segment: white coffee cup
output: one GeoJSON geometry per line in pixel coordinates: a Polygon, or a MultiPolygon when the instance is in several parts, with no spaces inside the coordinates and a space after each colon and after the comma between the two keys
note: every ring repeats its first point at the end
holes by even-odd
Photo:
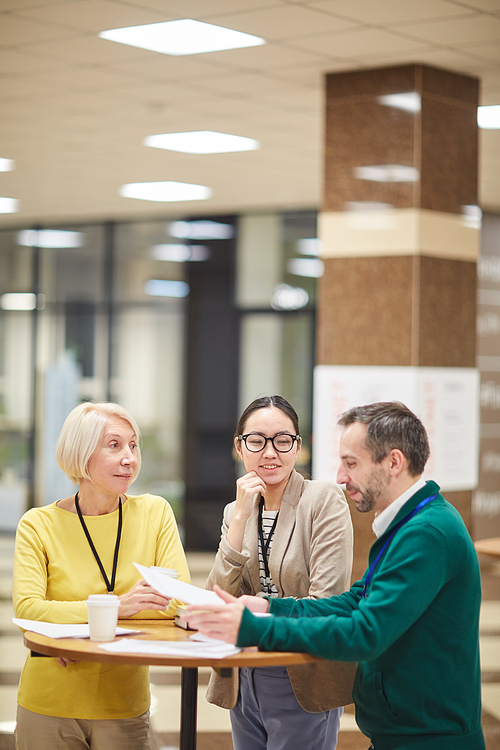
{"type": "Polygon", "coordinates": [[[107,594],[102,595],[89,595],[87,602],[88,622],[91,641],[109,641],[113,640],[116,634],[117,621],[120,604],[120,600],[118,596],[107,594]]]}

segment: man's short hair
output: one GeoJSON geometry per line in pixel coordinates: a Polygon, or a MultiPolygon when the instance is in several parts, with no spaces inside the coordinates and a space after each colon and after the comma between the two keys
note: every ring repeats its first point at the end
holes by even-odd
{"type": "Polygon", "coordinates": [[[122,419],[128,423],[135,434],[137,442],[137,464],[132,478],[133,482],[139,473],[141,466],[141,457],[139,445],[140,437],[139,427],[128,411],[121,405],[111,402],[92,402],[88,401],[81,404],[73,409],[66,419],[59,436],[56,448],[56,459],[60,467],[74,484],[78,484],[82,478],[91,479],[87,469],[91,457],[99,445],[111,419],[116,418],[122,419]]]}
{"type": "Polygon", "coordinates": [[[379,463],[387,456],[392,449],[397,449],[401,451],[408,461],[408,470],[411,476],[416,476],[422,474],[430,454],[428,439],[425,428],[416,415],[412,412],[401,402],[380,402],[352,408],[342,414],[337,423],[344,427],[353,423],[359,422],[367,425],[366,447],[371,452],[374,462],[379,463]]]}

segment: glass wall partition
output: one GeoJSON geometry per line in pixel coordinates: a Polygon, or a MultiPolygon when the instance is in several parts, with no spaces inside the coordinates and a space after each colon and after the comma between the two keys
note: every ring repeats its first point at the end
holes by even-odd
{"type": "Polygon", "coordinates": [[[82,400],[102,400],[106,398],[108,373],[107,353],[108,337],[108,314],[105,266],[106,260],[106,235],[104,225],[87,225],[19,232],[16,241],[32,246],[32,252],[39,255],[37,286],[41,297],[35,331],[36,341],[35,396],[36,473],[34,489],[34,504],[47,504],[74,491],[72,484],[55,463],[55,448],[59,433],[68,412],[82,400]]]}
{"type": "Polygon", "coordinates": [[[143,432],[143,470],[131,491],[157,493],[169,498],[180,519],[182,515],[183,485],[181,428],[185,302],[183,298],[157,285],[183,280],[183,263],[163,261],[155,247],[173,240],[168,233],[169,221],[136,224],[103,224],[0,232],[0,531],[14,531],[20,516],[29,505],[43,505],[74,492],[74,487],[55,463],[55,446],[62,423],[73,406],[84,400],[117,400],[134,414],[143,432]]]}
{"type": "Polygon", "coordinates": [[[239,408],[241,412],[253,399],[263,395],[280,394],[290,401],[298,413],[304,445],[296,464],[306,475],[310,475],[312,416],[312,377],[314,361],[314,333],[317,278],[323,274],[323,264],[319,257],[320,250],[316,234],[316,212],[295,212],[293,213],[250,215],[240,217],[239,227],[237,287],[237,301],[241,316],[239,408]]]}
{"type": "Polygon", "coordinates": [[[115,228],[113,268],[113,307],[110,397],[126,406],[137,420],[142,432],[143,468],[133,490],[165,496],[173,507],[178,520],[182,522],[185,487],[183,465],[183,441],[185,321],[189,290],[186,280],[186,265],[190,257],[189,245],[175,235],[176,221],[163,221],[119,224],[115,228]]]}
{"type": "Polygon", "coordinates": [[[16,244],[16,232],[5,231],[0,234],[0,517],[1,528],[13,532],[20,516],[26,507],[30,484],[32,442],[33,332],[33,309],[36,300],[32,293],[33,283],[33,265],[31,251],[16,244]]]}
{"type": "Polygon", "coordinates": [[[259,394],[281,393],[297,407],[304,437],[301,468],[309,471],[315,290],[319,266],[315,214],[311,212],[241,216],[204,217],[21,228],[0,231],[0,532],[13,532],[22,513],[30,506],[47,504],[76,490],[55,463],[55,446],[62,423],[73,406],[84,400],[116,400],[135,415],[143,435],[143,468],[131,491],[158,494],[170,500],[189,549],[216,549],[223,505],[233,499],[236,471],[231,443],[239,411],[259,394]]]}

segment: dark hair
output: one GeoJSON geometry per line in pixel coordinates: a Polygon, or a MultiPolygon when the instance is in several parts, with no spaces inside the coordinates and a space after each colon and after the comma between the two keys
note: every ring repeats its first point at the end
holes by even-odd
{"type": "Polygon", "coordinates": [[[430,452],[426,430],[419,418],[401,402],[379,402],[363,406],[355,407],[343,413],[338,420],[338,424],[344,427],[355,422],[359,422],[367,425],[366,445],[375,463],[380,463],[393,448],[401,451],[408,461],[408,470],[411,476],[416,476],[423,473],[430,452]]]}
{"type": "Polygon", "coordinates": [[[281,410],[292,421],[294,430],[296,435],[300,435],[298,415],[295,410],[287,400],[277,394],[272,396],[267,396],[255,399],[243,412],[239,420],[237,428],[234,437],[237,438],[242,435],[247,421],[251,414],[259,409],[275,407],[281,410]]]}

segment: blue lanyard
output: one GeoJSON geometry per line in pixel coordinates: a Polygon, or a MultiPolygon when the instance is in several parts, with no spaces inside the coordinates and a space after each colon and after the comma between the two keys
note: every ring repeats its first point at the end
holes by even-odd
{"type": "Polygon", "coordinates": [[[374,570],[382,555],[398,530],[406,523],[428,503],[437,497],[438,493],[437,493],[432,496],[426,498],[419,503],[413,511],[403,518],[393,531],[382,547],[369,569],[366,577],[362,593],[362,598],[365,598],[367,589],[373,574],[374,570]]]}

